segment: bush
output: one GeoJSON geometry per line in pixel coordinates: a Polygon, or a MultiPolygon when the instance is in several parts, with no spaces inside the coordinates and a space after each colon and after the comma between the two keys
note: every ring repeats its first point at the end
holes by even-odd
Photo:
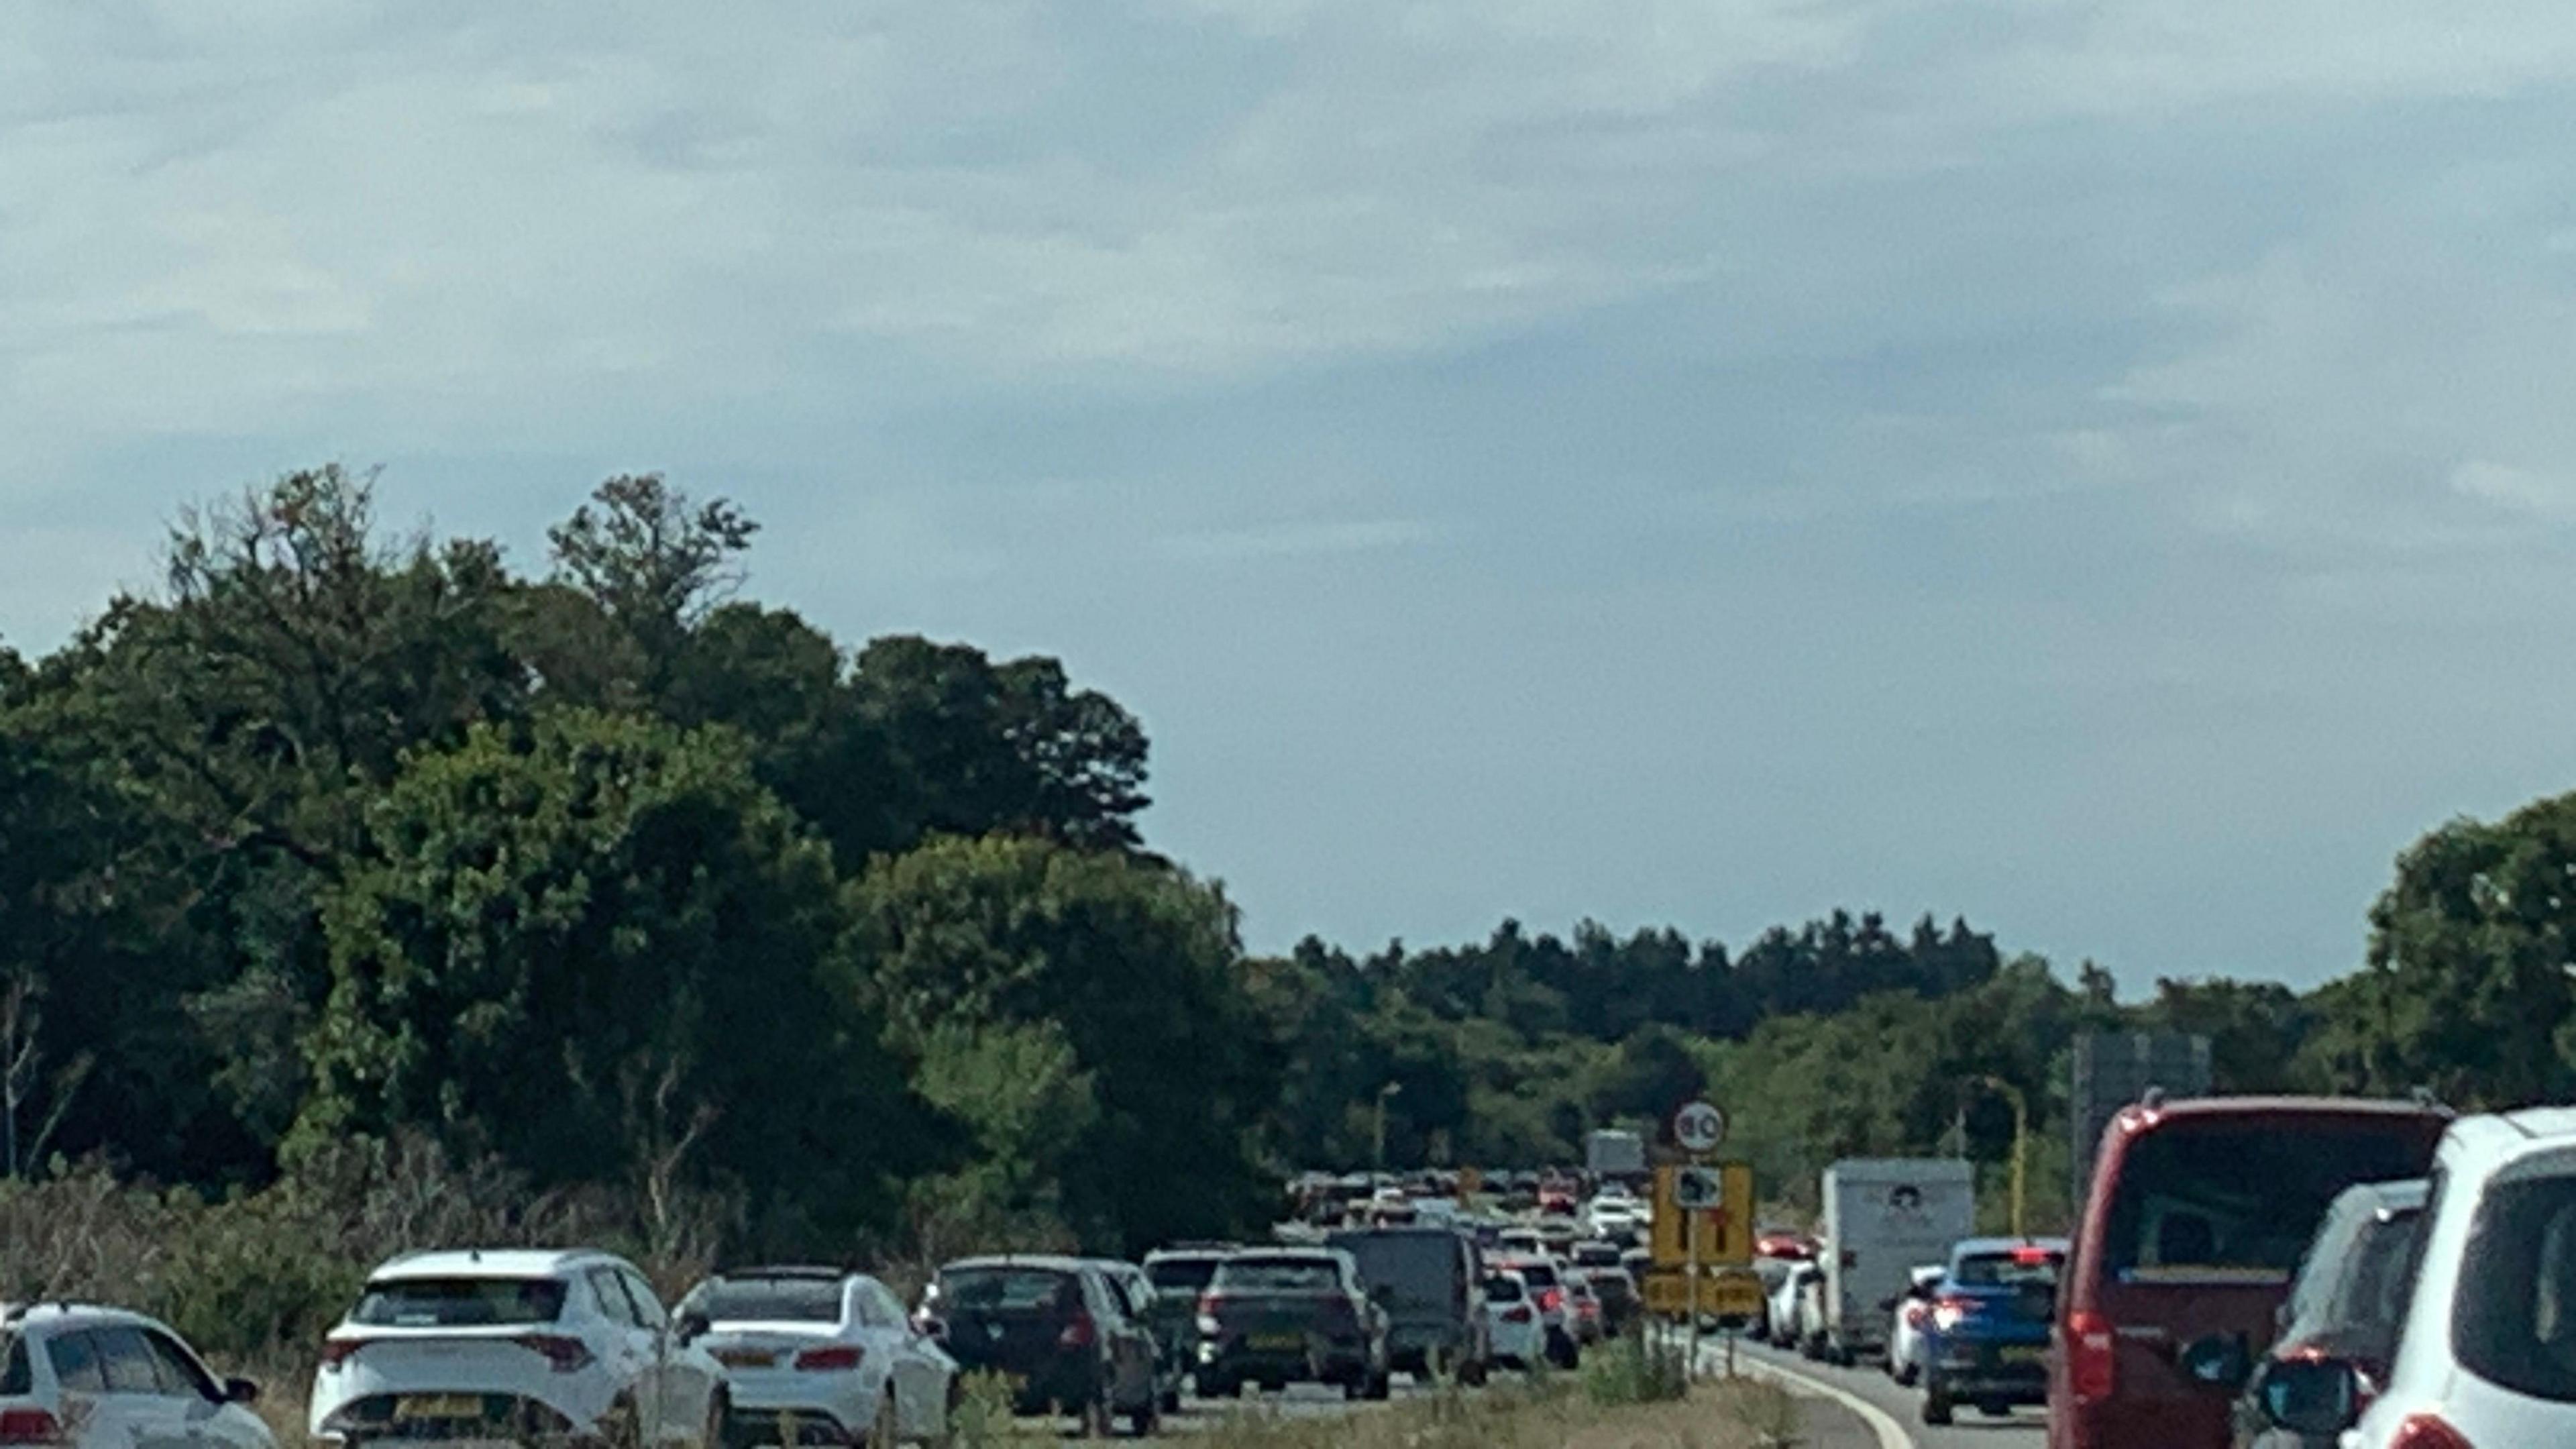
{"type": "Polygon", "coordinates": [[[1679,1400],[1689,1393],[1689,1370],[1686,1347],[1634,1333],[1601,1345],[1584,1359],[1583,1388],[1593,1404],[1605,1406],[1639,1404],[1679,1400]]]}

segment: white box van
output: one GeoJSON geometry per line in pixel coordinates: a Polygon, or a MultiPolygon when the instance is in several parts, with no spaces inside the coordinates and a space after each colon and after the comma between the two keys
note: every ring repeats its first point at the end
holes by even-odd
{"type": "Polygon", "coordinates": [[[1933,1159],[1847,1159],[1828,1166],[1822,1177],[1824,1278],[1822,1352],[1844,1366],[1883,1350],[1890,1320],[1887,1304],[1906,1293],[1914,1265],[1945,1261],[1953,1244],[1974,1232],[1973,1168],[1962,1158],[1933,1159]]]}

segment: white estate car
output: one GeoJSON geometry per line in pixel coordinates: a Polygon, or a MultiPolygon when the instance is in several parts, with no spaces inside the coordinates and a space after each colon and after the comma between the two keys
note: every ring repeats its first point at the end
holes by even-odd
{"type": "Polygon", "coordinates": [[[935,1340],[916,1332],[895,1295],[874,1277],[827,1268],[758,1268],[727,1272],[698,1285],[680,1303],[680,1316],[710,1325],[701,1343],[725,1369],[730,1417],[726,1437],[731,1446],[861,1444],[877,1449],[902,1441],[938,1441],[946,1436],[958,1366],[935,1340]]]}
{"type": "Polygon", "coordinates": [[[1489,1273],[1485,1283],[1485,1302],[1492,1358],[1498,1365],[1526,1372],[1537,1370],[1546,1359],[1547,1334],[1535,1298],[1519,1271],[1502,1270],[1489,1273]]]}
{"type": "Polygon", "coordinates": [[[324,1343],[310,1401],[309,1431],[316,1440],[348,1446],[377,1437],[477,1441],[603,1440],[655,1449],[699,1448],[720,1441],[724,1410],[721,1366],[673,1322],[640,1272],[620,1258],[590,1250],[421,1252],[376,1269],[357,1304],[324,1343]]]}
{"type": "MultiPolygon", "coordinates": [[[[2448,1129],[2437,1151],[2417,1270],[2388,1381],[2341,1443],[2366,1449],[2504,1449],[2576,1443],[2576,1108],[2545,1108],[2460,1119],[2448,1129]]],[[[2252,1391],[2278,1425],[2329,1439],[2359,1412],[2370,1388],[2353,1365],[2330,1360],[2264,1364],[2252,1391]]]]}
{"type": "Polygon", "coordinates": [[[276,1449],[271,1433],[249,1406],[259,1391],[245,1380],[219,1381],[176,1333],[153,1320],[116,1309],[72,1304],[10,1308],[0,1320],[0,1443],[60,1445],[64,1449],[276,1449]]]}

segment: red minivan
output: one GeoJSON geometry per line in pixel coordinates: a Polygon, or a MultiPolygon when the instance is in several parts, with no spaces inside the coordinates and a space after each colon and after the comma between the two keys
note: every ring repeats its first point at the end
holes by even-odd
{"type": "Polygon", "coordinates": [[[2057,1304],[2048,1406],[2051,1449],[2227,1449],[2232,1398],[2252,1361],[2268,1346],[2295,1267],[2335,1197],[2353,1184],[2422,1177],[2452,1114],[2429,1103],[2276,1097],[2206,1098],[2166,1102],[2153,1095],[2117,1116],[2104,1134],[2057,1304]]]}

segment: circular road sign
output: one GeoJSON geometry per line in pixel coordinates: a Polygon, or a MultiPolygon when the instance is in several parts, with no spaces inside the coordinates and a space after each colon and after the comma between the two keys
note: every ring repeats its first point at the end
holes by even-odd
{"type": "Polygon", "coordinates": [[[1678,1109],[1672,1121],[1673,1139],[1678,1146],[1689,1152],[1704,1153],[1714,1151],[1725,1139],[1726,1119],[1717,1107],[1705,1101],[1693,1101],[1678,1109]]]}

